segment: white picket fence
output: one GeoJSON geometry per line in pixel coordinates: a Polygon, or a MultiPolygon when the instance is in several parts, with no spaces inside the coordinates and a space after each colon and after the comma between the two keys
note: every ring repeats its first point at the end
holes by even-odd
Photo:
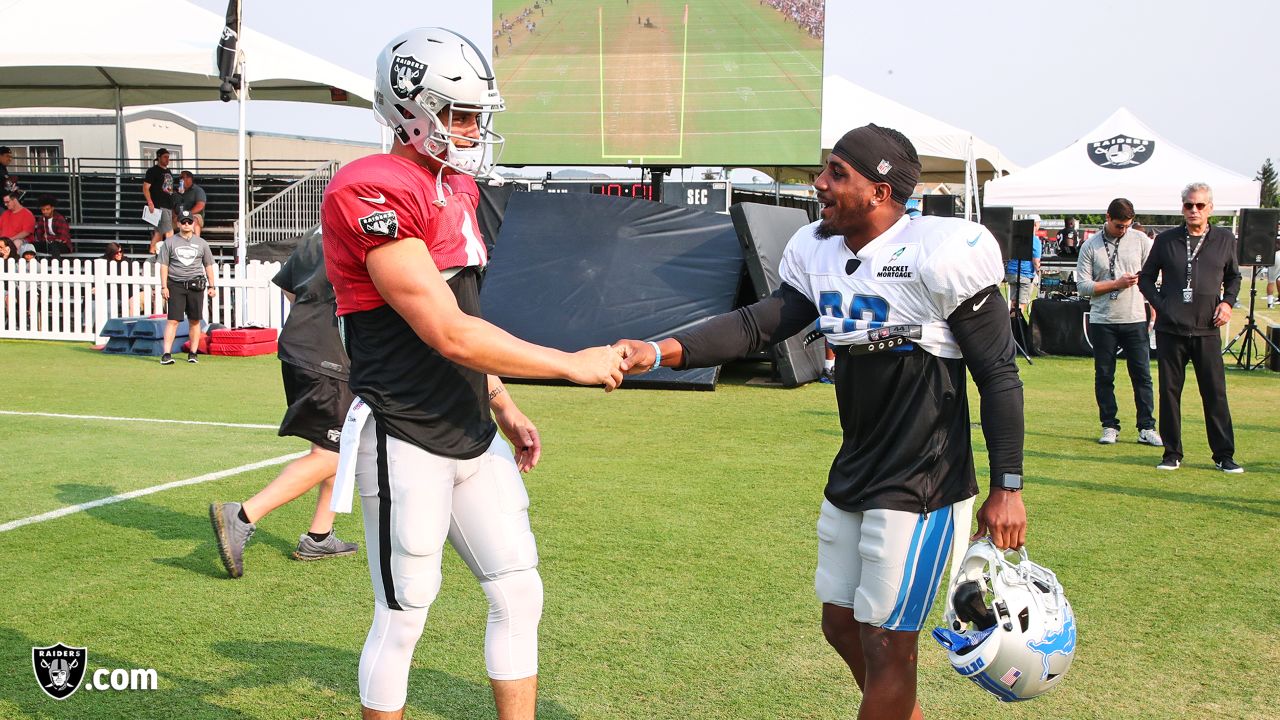
{"type": "MultiPolygon", "coordinates": [[[[0,338],[42,339],[101,342],[100,331],[110,318],[164,314],[165,302],[161,296],[158,265],[148,262],[119,263],[97,260],[8,260],[0,266],[0,338]]],[[[207,299],[205,320],[230,327],[255,326],[281,328],[288,314],[288,300],[271,281],[281,264],[252,261],[244,265],[217,265],[215,297],[207,299]]]]}

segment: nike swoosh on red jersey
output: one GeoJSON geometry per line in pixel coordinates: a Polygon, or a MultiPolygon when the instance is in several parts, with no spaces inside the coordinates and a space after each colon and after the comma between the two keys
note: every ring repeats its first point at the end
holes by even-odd
{"type": "Polygon", "coordinates": [[[358,199],[364,201],[369,202],[375,204],[384,204],[386,201],[384,194],[380,193],[376,198],[372,198],[360,196],[357,196],[358,199]]]}

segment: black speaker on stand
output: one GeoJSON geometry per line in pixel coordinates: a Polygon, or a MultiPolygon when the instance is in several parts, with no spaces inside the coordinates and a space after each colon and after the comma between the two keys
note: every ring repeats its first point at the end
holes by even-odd
{"type": "Polygon", "coordinates": [[[945,194],[923,195],[923,209],[922,214],[926,216],[957,217],[956,196],[945,194]]]}
{"type": "Polygon", "coordinates": [[[1010,257],[1012,233],[1013,207],[998,206],[982,207],[981,220],[982,224],[992,233],[1001,249],[1002,259],[1007,263],[1010,257]]]}
{"type": "Polygon", "coordinates": [[[1250,280],[1249,309],[1245,325],[1223,350],[1223,355],[1232,355],[1236,360],[1236,366],[1248,370],[1265,367],[1269,358],[1280,354],[1280,348],[1259,329],[1255,319],[1256,283],[1259,266],[1269,266],[1275,264],[1277,239],[1280,234],[1280,210],[1246,208],[1241,211],[1240,231],[1237,244],[1239,265],[1253,266],[1250,280]],[[1234,349],[1238,341],[1240,349],[1234,349]]]}

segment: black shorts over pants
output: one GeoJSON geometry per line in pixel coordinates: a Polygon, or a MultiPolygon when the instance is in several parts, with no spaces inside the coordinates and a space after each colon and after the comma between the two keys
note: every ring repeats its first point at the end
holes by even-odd
{"type": "Polygon", "coordinates": [[[339,452],[341,431],[348,411],[354,399],[346,381],[320,374],[282,362],[282,376],[288,407],[279,429],[278,435],[299,437],[316,445],[335,452],[339,452]]]}

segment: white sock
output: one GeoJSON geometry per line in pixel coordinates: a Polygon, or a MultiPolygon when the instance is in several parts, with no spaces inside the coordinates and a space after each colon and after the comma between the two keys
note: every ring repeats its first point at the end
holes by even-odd
{"type": "Polygon", "coordinates": [[[835,361],[833,357],[832,359],[824,359],[824,369],[829,370],[834,370],[835,361]]]}

